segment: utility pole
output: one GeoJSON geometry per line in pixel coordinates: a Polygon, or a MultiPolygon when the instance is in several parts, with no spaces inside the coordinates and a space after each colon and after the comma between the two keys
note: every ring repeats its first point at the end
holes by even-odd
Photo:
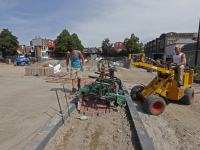
{"type": "Polygon", "coordinates": [[[199,28],[198,33],[197,44],[196,48],[195,61],[195,66],[197,66],[197,62],[198,52],[199,38],[200,26],[200,18],[199,21],[199,28]]]}

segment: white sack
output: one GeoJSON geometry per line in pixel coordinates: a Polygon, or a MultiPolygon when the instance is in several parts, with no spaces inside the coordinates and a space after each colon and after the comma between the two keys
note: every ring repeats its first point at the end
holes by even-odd
{"type": "Polygon", "coordinates": [[[54,73],[62,72],[61,71],[61,65],[59,64],[55,66],[54,69],[54,73]]]}

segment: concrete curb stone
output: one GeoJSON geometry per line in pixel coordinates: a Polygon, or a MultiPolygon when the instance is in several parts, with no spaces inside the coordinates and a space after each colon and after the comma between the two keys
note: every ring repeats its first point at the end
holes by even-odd
{"type": "Polygon", "coordinates": [[[134,128],[137,135],[138,140],[141,150],[155,150],[155,148],[152,142],[150,137],[149,136],[143,123],[133,102],[127,90],[126,89],[125,85],[123,84],[124,93],[126,97],[126,100],[129,111],[131,118],[132,121],[135,128],[134,128]]]}
{"type": "MultiPolygon", "coordinates": [[[[63,125],[61,113],[60,112],[56,114],[47,125],[40,130],[22,149],[23,150],[40,150],[44,149],[47,144],[49,141],[54,135],[60,127],[61,126],[63,125]]],[[[71,113],[75,110],[76,106],[77,98],[74,98],[69,104],[70,113],[71,113]]],[[[66,112],[63,116],[65,121],[67,119],[69,115],[67,110],[66,112]]]]}

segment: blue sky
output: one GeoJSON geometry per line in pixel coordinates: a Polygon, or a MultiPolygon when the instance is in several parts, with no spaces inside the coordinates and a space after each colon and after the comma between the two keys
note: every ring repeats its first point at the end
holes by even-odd
{"type": "Polygon", "coordinates": [[[42,38],[46,38],[54,40],[61,33],[63,29],[67,29],[71,34],[76,32],[84,47],[100,47],[102,42],[105,38],[109,38],[111,43],[114,43],[119,41],[123,42],[126,37],[130,37],[132,33],[139,37],[141,42],[145,43],[160,36],[162,33],[173,32],[183,33],[196,32],[198,31],[198,26],[200,15],[200,0],[121,0],[45,0],[0,0],[0,33],[5,28],[9,29],[13,35],[17,36],[20,44],[30,45],[30,41],[39,35],[42,38]]]}

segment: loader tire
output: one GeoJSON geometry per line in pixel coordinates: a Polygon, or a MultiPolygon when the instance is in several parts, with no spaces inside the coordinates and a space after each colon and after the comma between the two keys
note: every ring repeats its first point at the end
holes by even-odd
{"type": "Polygon", "coordinates": [[[191,105],[194,100],[194,89],[190,88],[187,88],[184,93],[184,95],[180,100],[181,102],[187,105],[191,105]]]}
{"type": "Polygon", "coordinates": [[[149,96],[144,100],[143,107],[145,111],[149,114],[154,115],[159,115],[163,113],[166,107],[166,103],[164,99],[163,98],[156,95],[151,95],[149,96]]]}
{"type": "Polygon", "coordinates": [[[140,92],[145,88],[141,85],[138,85],[134,86],[131,90],[131,94],[130,95],[132,99],[132,100],[136,100],[138,97],[137,96],[137,92],[140,92]]]}

